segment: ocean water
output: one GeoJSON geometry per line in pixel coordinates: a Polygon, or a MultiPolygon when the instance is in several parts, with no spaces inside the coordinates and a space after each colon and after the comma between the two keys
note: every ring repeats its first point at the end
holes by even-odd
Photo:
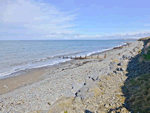
{"type": "Polygon", "coordinates": [[[86,55],[88,56],[95,53],[100,52],[113,48],[113,47],[121,45],[125,43],[123,40],[69,40],[61,41],[63,40],[55,41],[48,40],[44,41],[38,40],[40,41],[0,41],[0,78],[7,77],[8,77],[14,73],[29,69],[41,67],[45,66],[49,66],[54,65],[59,63],[64,62],[71,60],[72,59],[66,59],[58,58],[61,56],[80,56],[86,55]]]}

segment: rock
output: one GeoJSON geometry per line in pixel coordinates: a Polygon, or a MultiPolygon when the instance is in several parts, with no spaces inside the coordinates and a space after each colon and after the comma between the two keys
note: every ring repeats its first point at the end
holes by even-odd
{"type": "Polygon", "coordinates": [[[82,88],[85,82],[83,81],[80,83],[75,83],[73,87],[72,92],[75,93],[81,88],[82,88]]]}
{"type": "Polygon", "coordinates": [[[1,103],[4,101],[2,100],[0,102],[1,103]]]}
{"type": "Polygon", "coordinates": [[[76,91],[75,95],[76,97],[78,93],[76,91]]]}
{"type": "Polygon", "coordinates": [[[104,104],[104,107],[108,108],[110,105],[108,104],[104,104]]]}
{"type": "Polygon", "coordinates": [[[116,64],[119,66],[121,66],[121,63],[116,64]]]}
{"type": "Polygon", "coordinates": [[[1,106],[0,108],[0,112],[2,110],[1,106]]]}
{"type": "Polygon", "coordinates": [[[4,85],[5,88],[8,88],[8,85],[4,85]]]}
{"type": "Polygon", "coordinates": [[[81,97],[76,97],[75,100],[75,102],[80,103],[82,102],[81,97]]]}
{"type": "Polygon", "coordinates": [[[115,111],[111,111],[110,113],[117,113],[115,111]]]}
{"type": "Polygon", "coordinates": [[[61,113],[59,112],[64,111],[66,107],[70,107],[71,106],[74,99],[74,97],[66,97],[68,98],[63,98],[56,101],[50,108],[48,113],[61,113]]]}
{"type": "Polygon", "coordinates": [[[117,71],[123,71],[123,69],[121,68],[117,68],[117,71]]]}
{"type": "Polygon", "coordinates": [[[19,100],[16,105],[20,105],[24,103],[22,100],[19,100]]]}
{"type": "MultiPolygon", "coordinates": [[[[50,113],[46,110],[36,110],[38,111],[29,112],[32,113],[50,113]]],[[[64,113],[64,112],[63,111],[63,113],[64,113]]]]}
{"type": "Polygon", "coordinates": [[[94,80],[96,79],[92,78],[93,81],[96,81],[94,80]]]}
{"type": "Polygon", "coordinates": [[[100,89],[99,88],[95,86],[95,87],[90,88],[89,91],[90,92],[94,92],[95,97],[98,97],[96,96],[100,95],[100,89]]]}
{"type": "Polygon", "coordinates": [[[89,75],[92,80],[94,81],[98,78],[96,77],[99,77],[99,73],[93,73],[95,74],[91,74],[89,75]]]}
{"type": "Polygon", "coordinates": [[[117,66],[115,62],[111,62],[109,65],[109,70],[114,70],[118,67],[117,66]]]}
{"type": "Polygon", "coordinates": [[[120,67],[120,71],[123,71],[122,67],[121,69],[120,67]]]}
{"type": "Polygon", "coordinates": [[[4,104],[0,103],[0,107],[3,107],[3,105],[4,104]]]}
{"type": "Polygon", "coordinates": [[[51,105],[51,103],[49,102],[46,104],[51,105]]]}
{"type": "Polygon", "coordinates": [[[66,89],[63,94],[63,96],[64,94],[66,98],[67,97],[74,96],[75,92],[73,91],[74,89],[69,90],[68,88],[68,90],[66,89]]]}
{"type": "Polygon", "coordinates": [[[117,71],[113,71],[113,73],[117,74],[117,71]]]}

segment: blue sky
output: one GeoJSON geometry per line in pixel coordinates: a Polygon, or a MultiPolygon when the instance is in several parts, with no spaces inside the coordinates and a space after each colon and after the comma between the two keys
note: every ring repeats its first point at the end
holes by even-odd
{"type": "Polygon", "coordinates": [[[150,6],[149,8],[150,0],[112,0],[82,0],[1,0],[0,3],[0,40],[36,40],[43,39],[41,40],[50,39],[82,39],[112,39],[133,38],[138,38],[148,36],[150,36],[150,6]]]}

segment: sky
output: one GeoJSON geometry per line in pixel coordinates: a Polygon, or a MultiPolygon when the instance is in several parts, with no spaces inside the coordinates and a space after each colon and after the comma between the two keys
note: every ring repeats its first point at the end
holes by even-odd
{"type": "Polygon", "coordinates": [[[150,36],[150,10],[149,3],[150,5],[150,0],[0,0],[0,40],[67,40],[90,40],[113,39],[126,39],[130,38],[135,39],[143,37],[150,36]]]}

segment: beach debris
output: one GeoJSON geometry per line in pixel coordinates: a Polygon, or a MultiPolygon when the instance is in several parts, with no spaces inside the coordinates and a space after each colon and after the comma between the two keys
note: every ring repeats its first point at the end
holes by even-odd
{"type": "Polygon", "coordinates": [[[104,58],[106,58],[106,54],[105,52],[104,58]]]}
{"type": "Polygon", "coordinates": [[[99,59],[99,55],[98,54],[97,59],[99,59]]]}
{"type": "Polygon", "coordinates": [[[114,49],[122,49],[124,47],[122,46],[118,47],[114,47],[114,49]]]}

